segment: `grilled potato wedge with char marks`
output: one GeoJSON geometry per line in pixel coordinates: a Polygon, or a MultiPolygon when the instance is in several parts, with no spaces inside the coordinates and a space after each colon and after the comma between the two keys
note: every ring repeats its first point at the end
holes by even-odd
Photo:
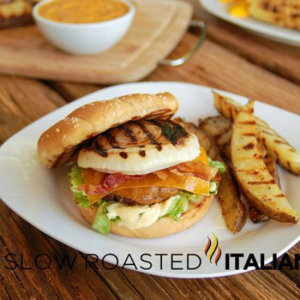
{"type": "Polygon", "coordinates": [[[246,107],[243,107],[237,115],[233,127],[233,134],[231,144],[231,154],[233,169],[236,178],[240,187],[243,192],[251,202],[254,207],[271,218],[280,222],[295,223],[298,221],[298,217],[297,212],[293,209],[281,190],[268,170],[261,154],[261,150],[258,144],[258,130],[254,114],[254,101],[250,101],[246,107]]]}
{"type": "MultiPolygon", "coordinates": [[[[199,125],[215,142],[220,152],[225,155],[229,162],[231,162],[231,149],[230,143],[231,145],[232,131],[232,122],[228,119],[222,116],[218,116],[214,117],[209,117],[201,121],[199,125]]],[[[249,212],[249,216],[252,222],[257,223],[267,221],[269,220],[269,218],[252,206],[250,202],[244,194],[244,196],[248,202],[249,212]]],[[[268,161],[267,167],[271,167],[270,174],[275,173],[274,167],[271,163],[270,159],[274,161],[271,156],[266,154],[266,156],[271,157],[268,161]]],[[[260,143],[260,149],[263,155],[265,151],[264,146],[260,143]]],[[[229,184],[234,185],[235,180],[234,176],[231,181],[229,177],[229,184]]],[[[275,167],[277,172],[276,164],[275,162],[275,167]]],[[[230,176],[234,175],[227,175],[230,176]]]]}
{"type": "Polygon", "coordinates": [[[248,11],[250,16],[264,22],[271,23],[281,26],[286,27],[293,29],[300,30],[300,11],[299,0],[247,0],[248,6],[248,11]]]}
{"type": "Polygon", "coordinates": [[[215,107],[222,116],[227,118],[232,121],[234,121],[243,105],[226,96],[221,95],[213,91],[214,101],[214,105],[215,107]]]}
{"type": "MultiPolygon", "coordinates": [[[[277,161],[280,165],[289,171],[296,175],[300,175],[300,153],[275,131],[265,122],[258,118],[254,118],[257,124],[259,136],[265,145],[267,149],[277,161]]],[[[234,120],[239,112],[243,106],[228,97],[226,97],[214,92],[214,103],[216,108],[220,113],[222,115],[230,120],[234,120]]]]}
{"type": "MultiPolygon", "coordinates": [[[[264,157],[264,161],[268,170],[274,179],[277,185],[280,187],[280,181],[277,166],[276,162],[273,157],[272,155],[271,155],[267,152],[264,157]]],[[[268,221],[270,218],[265,215],[252,206],[248,200],[249,206],[249,216],[252,221],[252,222],[257,223],[268,221]]]]}
{"type": "Polygon", "coordinates": [[[279,187],[281,187],[279,175],[276,162],[273,157],[273,156],[268,153],[267,153],[265,157],[264,156],[264,161],[268,170],[274,179],[276,183],[279,187]]]}
{"type": "Polygon", "coordinates": [[[221,174],[221,183],[218,192],[217,196],[219,200],[222,209],[222,213],[225,219],[228,229],[234,233],[239,232],[244,226],[247,220],[247,210],[240,197],[241,196],[235,180],[231,170],[226,162],[220,158],[219,159],[224,165],[226,169],[226,173],[221,174]]]}
{"type": "MultiPolygon", "coordinates": [[[[185,127],[196,135],[199,141],[200,145],[204,148],[208,155],[211,159],[221,161],[224,165],[226,169],[225,173],[221,174],[221,182],[218,191],[217,197],[220,203],[222,209],[222,213],[225,219],[226,224],[229,230],[235,233],[240,231],[244,226],[247,219],[247,211],[245,206],[240,198],[240,193],[232,173],[228,165],[225,161],[221,156],[218,149],[213,141],[201,128],[197,127],[192,123],[182,122],[181,122],[185,127]]],[[[227,119],[224,120],[228,121],[227,119]]]]}
{"type": "Polygon", "coordinates": [[[225,155],[229,160],[231,160],[230,155],[230,145],[232,134],[232,122],[226,118],[221,116],[217,116],[215,117],[209,117],[203,120],[201,120],[199,126],[209,135],[211,139],[213,139],[222,154],[226,154],[225,155]]]}
{"type": "Polygon", "coordinates": [[[275,131],[265,122],[260,119],[256,118],[257,125],[259,128],[259,133],[260,137],[264,143],[268,150],[279,164],[296,175],[300,175],[300,155],[295,148],[291,146],[288,142],[275,131]]]}

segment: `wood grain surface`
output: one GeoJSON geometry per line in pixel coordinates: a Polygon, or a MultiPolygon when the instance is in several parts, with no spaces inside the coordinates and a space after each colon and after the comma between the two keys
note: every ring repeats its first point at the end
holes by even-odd
{"type": "MultiPolygon", "coordinates": [[[[193,279],[186,280],[157,277],[118,268],[111,271],[106,270],[101,263],[86,269],[84,255],[73,249],[49,237],[32,226],[10,210],[4,203],[0,201],[0,241],[1,245],[0,258],[0,299],[208,299],[283,299],[300,299],[300,279],[299,270],[292,271],[286,268],[280,271],[257,271],[229,277],[197,280],[193,279]],[[19,270],[8,270],[4,258],[8,252],[24,255],[24,267],[32,267],[34,257],[40,253],[73,257],[77,255],[77,263],[71,271],[67,266],[61,269],[55,265],[44,271],[35,269],[19,270]]],[[[300,114],[300,67],[299,50],[257,37],[209,16],[202,11],[201,15],[209,24],[209,38],[199,52],[186,64],[178,68],[160,67],[145,79],[151,81],[180,81],[196,83],[248,96],[300,114]]],[[[45,82],[17,77],[0,76],[0,143],[4,142],[13,134],[38,118],[75,99],[106,86],[89,85],[50,81],[45,82]]],[[[174,57],[185,52],[195,41],[197,37],[194,32],[189,32],[185,37],[173,54],[174,57]]],[[[292,255],[300,252],[300,243],[287,252],[292,255]]]]}
{"type": "Polygon", "coordinates": [[[143,0],[136,0],[137,7],[136,16],[130,29],[124,38],[114,47],[110,50],[98,55],[86,56],[75,56],[66,54],[58,50],[48,42],[35,26],[11,29],[0,32],[0,72],[5,74],[20,75],[43,79],[67,80],[75,82],[100,83],[112,84],[140,80],[153,71],[159,62],[169,54],[177,45],[187,28],[192,15],[192,8],[188,3],[177,1],[143,0]]]}

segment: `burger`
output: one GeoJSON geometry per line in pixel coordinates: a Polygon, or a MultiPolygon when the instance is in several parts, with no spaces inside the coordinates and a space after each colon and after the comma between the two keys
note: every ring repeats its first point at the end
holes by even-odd
{"type": "Polygon", "coordinates": [[[154,238],[168,235],[185,230],[196,223],[203,217],[210,207],[213,197],[217,192],[219,179],[218,170],[219,164],[210,160],[204,150],[199,144],[197,137],[180,122],[171,119],[178,109],[179,105],[177,99],[170,93],[153,94],[132,94],[110,100],[93,102],[82,106],[43,133],[38,142],[38,155],[42,164],[49,168],[54,168],[69,163],[73,164],[69,174],[70,185],[76,203],[84,219],[91,224],[94,229],[105,235],[109,233],[130,237],[147,238],[154,238]]]}

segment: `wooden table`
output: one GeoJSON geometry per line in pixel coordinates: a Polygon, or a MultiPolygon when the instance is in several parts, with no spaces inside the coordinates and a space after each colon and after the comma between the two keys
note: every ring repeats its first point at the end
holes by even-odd
{"type": "MultiPolygon", "coordinates": [[[[100,263],[96,267],[85,269],[85,262],[81,254],[44,234],[22,219],[1,202],[0,231],[1,254],[0,259],[0,299],[144,299],[300,299],[300,272],[286,269],[279,271],[255,271],[241,275],[221,278],[198,280],[185,280],[164,278],[141,274],[133,271],[117,269],[110,271],[104,269],[100,263]],[[40,253],[55,253],[66,254],[71,257],[77,254],[79,260],[74,269],[65,268],[59,269],[55,264],[47,270],[6,270],[4,258],[8,252],[23,255],[24,267],[30,266],[34,257],[40,253]]],[[[179,68],[160,67],[148,77],[145,81],[179,81],[190,82],[221,89],[255,98],[293,112],[300,114],[300,49],[291,47],[266,40],[218,20],[201,11],[200,15],[209,25],[209,38],[199,52],[187,63],[179,68]]],[[[48,82],[2,75],[0,79],[0,144],[12,135],[35,120],[63,105],[104,86],[74,84],[63,82],[48,82]]],[[[195,32],[188,32],[172,57],[184,53],[196,40],[195,32]]],[[[290,250],[289,254],[300,253],[300,243],[290,250]]]]}

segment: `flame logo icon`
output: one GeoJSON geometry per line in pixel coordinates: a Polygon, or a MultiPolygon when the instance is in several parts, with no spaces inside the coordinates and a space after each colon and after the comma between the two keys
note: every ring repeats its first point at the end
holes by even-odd
{"type": "Polygon", "coordinates": [[[212,263],[212,259],[216,252],[217,251],[214,262],[217,267],[217,265],[220,258],[221,258],[222,252],[219,246],[217,245],[219,244],[218,239],[213,232],[212,234],[214,238],[212,243],[211,239],[208,236],[208,241],[206,246],[204,252],[210,262],[211,263],[212,263]]]}

